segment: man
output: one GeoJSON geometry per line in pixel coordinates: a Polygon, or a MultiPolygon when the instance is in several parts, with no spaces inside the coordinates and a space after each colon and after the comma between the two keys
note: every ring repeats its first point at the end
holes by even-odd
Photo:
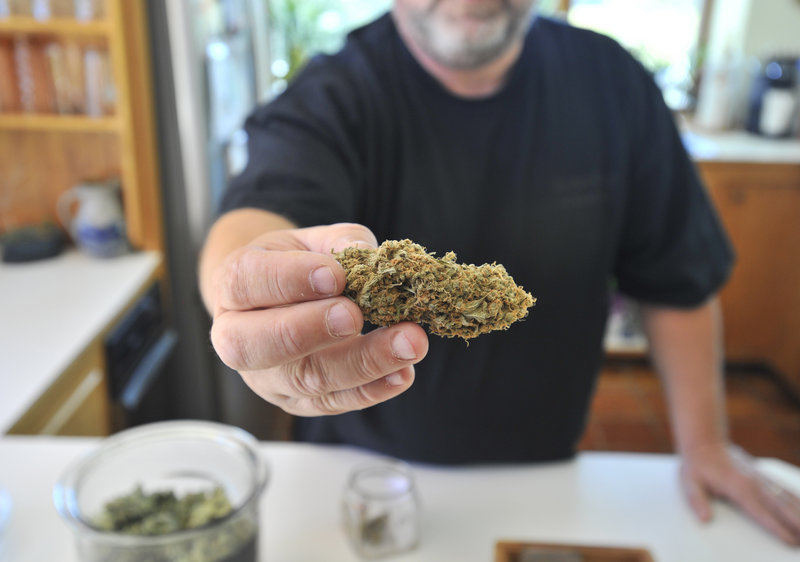
{"type": "Polygon", "coordinates": [[[729,247],[658,91],[645,71],[611,39],[533,16],[534,0],[396,0],[392,13],[353,33],[340,54],[314,59],[281,97],[249,118],[250,163],[225,196],[222,215],[210,232],[201,261],[201,290],[214,319],[212,341],[221,358],[261,397],[295,415],[297,439],[349,443],[410,460],[443,463],[529,461],[570,458],[582,433],[600,361],[611,279],[624,292],[641,301],[654,360],[666,384],[677,447],[683,458],[681,477],[690,505],[703,521],[711,518],[710,497],[728,498],[786,543],[800,544],[800,501],[756,475],[746,457],[730,450],[723,415],[719,310],[715,294],[727,277],[733,260],[729,247]],[[408,322],[363,333],[363,318],[355,304],[341,296],[346,275],[329,253],[351,245],[373,246],[380,240],[408,237],[441,254],[454,249],[463,262],[499,262],[539,300],[527,320],[504,331],[481,336],[469,344],[427,336],[422,328],[408,322]]]}

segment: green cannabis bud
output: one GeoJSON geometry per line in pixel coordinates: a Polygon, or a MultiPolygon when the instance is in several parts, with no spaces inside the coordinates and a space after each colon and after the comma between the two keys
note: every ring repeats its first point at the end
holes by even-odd
{"type": "Polygon", "coordinates": [[[208,492],[191,493],[179,498],[171,491],[162,491],[151,493],[145,493],[140,486],[131,493],[114,499],[106,503],[103,511],[94,522],[96,527],[102,530],[135,535],[161,535],[203,526],[228,515],[233,509],[223,489],[218,487],[208,492]]]}
{"type": "Polygon", "coordinates": [[[97,541],[82,559],[95,561],[104,560],[122,562],[255,562],[257,558],[257,525],[246,511],[235,512],[223,488],[219,487],[178,496],[171,490],[146,492],[138,485],[132,492],[112,499],[104,504],[102,511],[91,520],[94,527],[101,531],[142,537],[141,540],[122,541],[115,539],[107,541],[97,541]]]}
{"type": "Polygon", "coordinates": [[[427,325],[431,333],[446,337],[458,337],[466,340],[494,330],[505,330],[513,323],[527,316],[529,308],[535,304],[536,299],[515,282],[502,265],[493,263],[479,266],[457,263],[455,253],[449,252],[440,259],[420,245],[406,239],[401,241],[387,240],[376,249],[348,248],[333,255],[347,272],[346,286],[343,294],[355,302],[369,322],[380,327],[408,321],[427,325]]]}

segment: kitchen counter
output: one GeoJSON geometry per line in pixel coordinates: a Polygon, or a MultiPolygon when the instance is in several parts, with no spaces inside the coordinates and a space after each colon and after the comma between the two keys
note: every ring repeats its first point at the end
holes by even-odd
{"type": "Polygon", "coordinates": [[[706,132],[687,123],[683,123],[681,128],[684,145],[692,157],[697,162],[721,162],[744,163],[779,164],[800,164],[800,139],[772,139],[760,136],[741,130],[731,130],[715,132],[706,132]]]}
{"type": "Polygon", "coordinates": [[[161,264],[161,255],[156,252],[141,252],[105,260],[94,259],[76,251],[69,251],[55,258],[23,264],[0,263],[0,416],[0,434],[5,433],[16,421],[98,335],[103,332],[144,286],[161,264]]]}
{"type": "MultiPolygon", "coordinates": [[[[800,551],[787,548],[721,501],[714,505],[714,522],[704,526],[693,517],[679,492],[676,457],[669,455],[584,452],[571,462],[531,465],[461,467],[451,468],[412,465],[422,506],[422,538],[417,550],[391,559],[399,562],[432,561],[491,562],[496,540],[503,539],[648,548],[657,562],[738,561],[768,560],[772,562],[797,561],[800,551]]],[[[340,521],[340,498],[349,471],[374,456],[351,448],[264,441],[261,452],[271,467],[271,478],[261,503],[262,513],[260,559],[284,562],[347,561],[356,559],[345,538],[340,521]]],[[[52,504],[51,489],[67,465],[97,445],[97,439],[6,436],[0,440],[0,485],[8,489],[14,502],[10,521],[2,536],[0,559],[17,562],[52,560],[72,562],[76,555],[70,529],[61,520],[52,504]]],[[[759,459],[759,468],[795,491],[800,493],[800,468],[772,459],[759,459]]]]}

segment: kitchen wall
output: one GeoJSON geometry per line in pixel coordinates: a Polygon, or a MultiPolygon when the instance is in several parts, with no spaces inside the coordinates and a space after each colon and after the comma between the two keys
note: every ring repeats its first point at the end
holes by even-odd
{"type": "Polygon", "coordinates": [[[765,57],[780,52],[794,53],[800,56],[800,0],[715,0],[713,10],[709,40],[708,56],[711,61],[724,56],[726,50],[737,56],[750,57],[765,57]]]}
{"type": "Polygon", "coordinates": [[[800,56],[800,0],[749,0],[750,8],[748,12],[748,21],[743,39],[743,50],[746,55],[761,56],[768,56],[776,52],[787,52],[800,56]]]}

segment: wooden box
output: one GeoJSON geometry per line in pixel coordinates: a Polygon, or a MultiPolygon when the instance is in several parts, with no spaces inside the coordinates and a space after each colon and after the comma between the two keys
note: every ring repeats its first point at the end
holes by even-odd
{"type": "Polygon", "coordinates": [[[497,541],[495,552],[495,562],[654,562],[653,558],[647,549],[637,548],[609,547],[561,544],[506,541],[497,541]]]}

